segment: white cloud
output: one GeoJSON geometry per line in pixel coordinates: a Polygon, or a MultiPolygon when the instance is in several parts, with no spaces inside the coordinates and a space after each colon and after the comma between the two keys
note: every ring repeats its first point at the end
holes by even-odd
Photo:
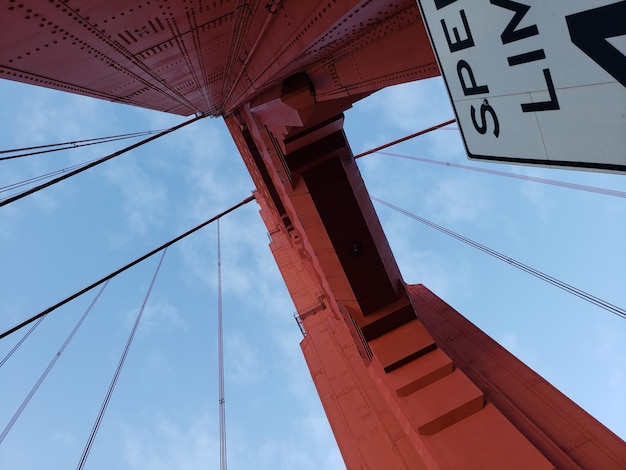
{"type": "Polygon", "coordinates": [[[49,191],[43,190],[29,196],[29,203],[32,203],[32,207],[38,209],[43,215],[53,215],[58,210],[61,205],[61,201],[59,200],[59,196],[67,194],[69,192],[62,190],[57,190],[54,195],[49,191]]]}
{"type": "MultiPolygon", "coordinates": [[[[155,288],[151,293],[150,297],[145,305],[137,332],[137,337],[144,339],[151,337],[158,337],[166,333],[170,333],[174,330],[187,329],[187,321],[180,313],[177,307],[162,297],[159,293],[159,289],[155,288]]],[[[146,277],[145,281],[138,288],[130,306],[126,308],[124,315],[124,320],[125,326],[119,330],[121,337],[126,337],[130,332],[138,316],[148,285],[149,279],[146,277]]],[[[149,267],[146,276],[152,277],[153,273],[149,267]]],[[[152,260],[155,264],[156,259],[152,260]]]]}
{"type": "Polygon", "coordinates": [[[64,452],[74,450],[78,445],[77,439],[73,434],[63,430],[57,430],[52,433],[52,438],[56,446],[58,446],[64,449],[64,452]]]}
{"type": "Polygon", "coordinates": [[[294,469],[303,470],[314,470],[323,469],[328,470],[345,469],[343,462],[338,454],[338,451],[321,448],[314,454],[309,451],[304,450],[297,445],[297,441],[301,441],[310,437],[308,434],[304,433],[301,438],[297,440],[293,438],[288,441],[267,440],[257,451],[246,456],[247,457],[242,463],[241,468],[254,468],[260,470],[290,470],[294,469]]]}
{"type": "Polygon", "coordinates": [[[140,428],[128,425],[123,431],[123,456],[128,469],[175,470],[193,470],[210,467],[217,464],[219,457],[219,442],[217,438],[212,436],[208,429],[208,423],[215,422],[214,417],[202,414],[186,428],[164,418],[160,418],[156,423],[140,428]]]}
{"type": "Polygon", "coordinates": [[[167,139],[164,144],[169,152],[174,156],[173,161],[183,174],[183,178],[186,188],[193,197],[189,198],[185,211],[187,215],[196,219],[201,219],[225,209],[235,202],[240,202],[232,199],[239,193],[242,199],[248,196],[253,188],[252,183],[239,156],[233,144],[225,139],[225,125],[219,121],[204,119],[178,132],[175,139],[167,139]]]}
{"type": "Polygon", "coordinates": [[[159,328],[161,331],[173,328],[184,328],[187,323],[185,319],[180,314],[177,307],[159,296],[158,292],[153,292],[151,298],[146,306],[142,319],[140,334],[147,335],[151,333],[154,329],[159,328]]]}
{"type": "MultiPolygon", "coordinates": [[[[256,315],[282,316],[292,311],[293,307],[286,296],[278,295],[287,291],[278,278],[278,270],[268,247],[269,240],[266,236],[266,230],[257,213],[258,206],[253,202],[220,220],[221,247],[222,287],[224,298],[236,299],[246,305],[246,311],[252,312],[256,315]]],[[[217,291],[217,244],[215,223],[210,227],[180,244],[189,282],[199,281],[217,291]]]]}
{"type": "Polygon", "coordinates": [[[25,97],[15,115],[15,126],[19,131],[20,141],[24,136],[31,142],[39,144],[48,144],[100,136],[96,135],[85,136],[84,132],[98,129],[97,125],[90,126],[90,122],[95,120],[94,112],[98,104],[93,100],[80,96],[72,95],[67,97],[64,106],[59,107],[57,101],[58,95],[53,92],[35,87],[31,87],[30,91],[25,97]],[[51,126],[51,123],[57,123],[62,122],[63,126],[51,126]]]}
{"type": "Polygon", "coordinates": [[[608,376],[607,399],[606,407],[608,408],[606,416],[607,424],[614,429],[619,429],[618,434],[622,439],[626,439],[626,432],[623,428],[623,425],[626,421],[626,400],[623,399],[626,395],[626,374],[622,367],[614,367],[610,372],[608,376]]]}
{"type": "MultiPolygon", "coordinates": [[[[173,421],[160,417],[154,422],[147,422],[142,426],[124,424],[113,436],[122,443],[124,468],[132,469],[169,470],[195,470],[199,468],[217,468],[219,460],[219,437],[217,433],[217,418],[214,413],[209,413],[205,411],[197,414],[188,424],[183,424],[187,419],[173,421]]],[[[227,458],[230,468],[236,468],[262,470],[316,470],[320,469],[333,470],[345,468],[336,446],[327,436],[319,419],[309,415],[304,417],[300,422],[297,434],[289,433],[286,429],[284,435],[279,438],[259,436],[251,436],[244,428],[227,425],[227,458]]]]}
{"type": "Polygon", "coordinates": [[[498,341],[499,345],[500,344],[510,352],[518,357],[521,355],[522,350],[519,344],[519,339],[517,335],[513,333],[505,333],[498,341]]]}
{"type": "Polygon", "coordinates": [[[481,186],[466,178],[452,178],[441,180],[434,190],[425,196],[426,205],[431,213],[435,214],[438,221],[444,224],[452,224],[460,222],[469,222],[478,223],[485,213],[487,206],[487,199],[481,186]]]}
{"type": "Polygon", "coordinates": [[[444,259],[432,251],[422,251],[406,247],[403,251],[398,251],[398,255],[401,256],[401,268],[403,276],[406,282],[410,284],[417,283],[422,283],[426,284],[428,288],[443,298],[447,298],[454,292],[458,295],[460,291],[465,290],[466,286],[465,278],[465,274],[462,268],[458,263],[456,266],[449,266],[444,259]]]}
{"type": "Polygon", "coordinates": [[[165,352],[158,350],[150,350],[146,352],[143,352],[140,358],[142,362],[140,375],[141,381],[150,385],[157,387],[162,386],[163,381],[163,377],[172,377],[173,367],[170,358],[165,352]]]}
{"type": "Polygon", "coordinates": [[[258,382],[266,373],[265,367],[259,358],[260,351],[256,350],[256,345],[247,339],[240,333],[224,334],[225,377],[225,380],[235,385],[248,385],[258,382]]]}
{"type": "MultiPolygon", "coordinates": [[[[123,233],[118,233],[114,236],[112,241],[115,246],[123,245],[129,241],[129,234],[138,237],[145,237],[150,229],[160,226],[163,222],[163,217],[168,208],[168,191],[164,184],[149,175],[143,170],[138,167],[136,163],[128,158],[122,165],[112,164],[106,167],[105,173],[108,180],[115,187],[123,199],[123,210],[125,214],[128,230],[123,233]]],[[[111,204],[112,200],[102,201],[111,204]]]]}
{"type": "MultiPolygon", "coordinates": [[[[527,202],[531,204],[536,214],[547,220],[552,212],[553,208],[553,203],[547,193],[547,186],[529,181],[520,181],[518,182],[510,182],[521,188],[520,194],[527,202]]],[[[502,171],[509,171],[516,174],[524,176],[538,176],[542,173],[540,169],[536,168],[531,168],[519,165],[504,166],[502,171]]],[[[545,176],[548,178],[556,179],[554,173],[550,176],[545,176]]]]}
{"type": "Polygon", "coordinates": [[[452,108],[445,94],[441,93],[444,85],[441,78],[434,78],[415,83],[395,86],[384,89],[371,96],[359,105],[362,110],[376,113],[386,124],[391,124],[400,130],[410,133],[415,132],[438,123],[451,119],[453,115],[452,108]]]}
{"type": "Polygon", "coordinates": [[[626,378],[626,369],[619,364],[615,365],[610,362],[610,358],[623,358],[626,353],[626,345],[620,332],[598,322],[593,326],[592,333],[588,338],[587,350],[590,354],[589,362],[594,374],[593,379],[587,376],[588,386],[583,388],[584,393],[589,394],[589,401],[595,407],[589,411],[602,417],[602,421],[606,423],[618,433],[622,438],[626,438],[626,430],[623,425],[626,421],[626,378]],[[598,389],[602,391],[603,400],[592,400],[598,393],[598,389]]]}

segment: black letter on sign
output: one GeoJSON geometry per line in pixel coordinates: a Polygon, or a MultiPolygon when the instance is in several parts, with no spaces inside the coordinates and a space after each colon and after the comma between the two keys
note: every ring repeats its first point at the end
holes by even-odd
{"type": "Polygon", "coordinates": [[[621,52],[608,42],[605,38],[620,36],[626,34],[626,2],[620,2],[567,16],[566,20],[572,42],[626,88],[626,57],[621,52]]]}
{"type": "Polygon", "coordinates": [[[491,4],[510,10],[515,12],[514,16],[506,27],[501,35],[502,44],[505,44],[533,36],[539,34],[537,26],[535,25],[529,26],[516,31],[516,28],[530,8],[531,7],[511,0],[490,0],[491,4]]]}
{"type": "Polygon", "coordinates": [[[477,123],[475,114],[476,110],[473,104],[470,108],[470,112],[473,124],[476,130],[481,134],[485,134],[487,131],[487,123],[485,122],[486,114],[489,113],[494,121],[494,129],[493,133],[498,139],[500,130],[499,126],[499,122],[496,115],[495,111],[492,106],[489,105],[487,100],[484,101],[480,108],[480,115],[481,121],[480,125],[477,123]]]}
{"type": "Polygon", "coordinates": [[[458,0],[434,0],[435,5],[437,10],[438,10],[453,3],[457,1],[458,0]]]}
{"type": "Polygon", "coordinates": [[[464,10],[460,10],[460,14],[467,38],[463,40],[460,39],[458,28],[454,27],[452,29],[456,42],[452,43],[444,18],[440,21],[451,53],[467,48],[472,47],[475,45],[464,10]]]}
{"type": "Polygon", "coordinates": [[[487,85],[477,86],[475,78],[472,70],[469,64],[464,60],[460,60],[457,64],[457,71],[460,82],[465,96],[472,95],[480,94],[489,93],[489,89],[487,85]],[[466,86],[463,74],[464,69],[467,71],[469,80],[470,80],[472,86],[470,87],[466,86]]]}
{"type": "Polygon", "coordinates": [[[533,112],[553,110],[559,110],[560,108],[551,76],[549,69],[544,69],[543,71],[545,79],[548,89],[550,97],[550,101],[546,101],[535,103],[529,103],[521,104],[522,112],[533,112]]]}
{"type": "Polygon", "coordinates": [[[507,59],[509,66],[514,66],[534,61],[541,60],[546,58],[545,53],[543,49],[540,49],[508,57],[507,59]]]}

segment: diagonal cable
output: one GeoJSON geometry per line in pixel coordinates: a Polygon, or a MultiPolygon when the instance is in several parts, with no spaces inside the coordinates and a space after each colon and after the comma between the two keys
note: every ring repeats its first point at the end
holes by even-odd
{"type": "Polygon", "coordinates": [[[419,157],[405,155],[387,152],[376,152],[384,155],[401,158],[444,166],[501,176],[556,186],[577,190],[617,197],[626,198],[626,192],[622,191],[573,183],[513,173],[492,169],[441,161],[419,157]]]}
{"type": "Polygon", "coordinates": [[[4,365],[23,343],[38,326],[42,322],[45,317],[40,317],[32,326],[15,345],[5,356],[0,362],[0,368],[4,365]]]}
{"type": "Polygon", "coordinates": [[[372,196],[372,200],[376,201],[400,213],[439,231],[490,255],[559,288],[593,304],[614,314],[621,318],[626,319],[626,310],[601,299],[555,278],[505,255],[476,242],[466,237],[392,204],[372,196]]]}
{"type": "MultiPolygon", "coordinates": [[[[97,160],[98,159],[94,159],[89,161],[73,165],[47,173],[3,186],[0,186],[0,193],[6,192],[43,180],[56,176],[81,167],[97,160]]],[[[0,200],[1,201],[7,199],[12,196],[6,196],[0,200]]]]}
{"type": "Polygon", "coordinates": [[[556,180],[516,174],[507,172],[440,161],[385,152],[380,151],[400,143],[436,130],[458,130],[458,128],[452,128],[444,127],[457,121],[454,118],[428,128],[368,150],[354,156],[355,160],[356,159],[375,153],[435,164],[463,169],[514,178],[546,184],[584,191],[617,197],[626,198],[626,192],[591,186],[565,182],[556,180]]]}
{"type": "Polygon", "coordinates": [[[354,156],[355,159],[371,154],[400,143],[436,130],[443,128],[443,127],[456,122],[456,119],[453,119],[446,121],[428,128],[409,135],[380,146],[371,149],[361,153],[354,156]]]}
{"type": "MultiPolygon", "coordinates": [[[[7,425],[0,435],[0,445],[2,443],[23,411],[39,388],[66,348],[82,324],[93,308],[108,284],[108,280],[102,287],[75,326],[49,364],[16,411],[7,425]]],[[[30,333],[34,328],[34,327],[28,332],[30,333]]]]}
{"type": "Polygon", "coordinates": [[[0,201],[0,207],[4,206],[59,182],[69,178],[125,153],[141,146],[147,143],[197,121],[205,117],[204,115],[200,115],[191,119],[145,139],[99,159],[42,184],[29,189],[18,194],[0,201]]]}
{"type": "Polygon", "coordinates": [[[109,403],[120,375],[144,311],[165,256],[167,252],[167,247],[163,251],[140,309],[119,361],[115,372],[104,399],[97,417],[78,464],[77,470],[82,470],[87,459],[109,403]]]}
{"type": "Polygon", "coordinates": [[[124,134],[113,136],[80,140],[55,144],[51,144],[7,150],[0,150],[0,154],[15,153],[15,155],[4,156],[0,157],[0,161],[4,161],[31,156],[72,149],[111,142],[141,137],[148,135],[152,135],[164,131],[162,130],[155,130],[153,131],[146,131],[129,134],[124,134]]]}
{"type": "Polygon", "coordinates": [[[242,206],[254,200],[254,196],[249,196],[244,200],[180,235],[136,259],[104,277],[60,301],[37,314],[25,320],[19,324],[0,334],[0,340],[55,310],[101,284],[125,271],[135,265],[139,263],[179,241],[242,206]]]}
{"type": "Polygon", "coordinates": [[[82,144],[81,143],[103,140],[121,137],[131,137],[140,135],[153,134],[162,131],[166,129],[159,129],[161,130],[143,131],[138,131],[133,133],[129,133],[103,137],[86,139],[71,141],[64,142],[52,144],[46,144],[35,146],[25,147],[13,149],[8,149],[0,150],[0,154],[3,154],[19,152],[42,149],[53,147],[82,144]]]}

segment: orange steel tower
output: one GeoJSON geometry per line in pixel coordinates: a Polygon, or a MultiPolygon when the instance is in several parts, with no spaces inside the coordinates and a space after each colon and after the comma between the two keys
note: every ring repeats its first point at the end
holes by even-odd
{"type": "Polygon", "coordinates": [[[439,75],[439,70],[415,0],[382,1],[376,0],[247,0],[2,0],[0,19],[0,77],[171,113],[223,116],[256,185],[255,196],[272,239],[270,246],[295,304],[306,336],[300,344],[346,465],[351,469],[461,469],[626,468],[626,446],[617,437],[422,285],[405,286],[343,133],[343,112],[356,101],[386,86],[439,75]]]}

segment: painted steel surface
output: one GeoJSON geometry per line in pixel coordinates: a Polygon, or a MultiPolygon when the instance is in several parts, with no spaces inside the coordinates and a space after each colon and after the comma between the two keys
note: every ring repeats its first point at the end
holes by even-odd
{"type": "Polygon", "coordinates": [[[4,78],[182,115],[201,113],[212,115],[226,114],[259,93],[297,73],[306,72],[315,88],[318,100],[369,93],[384,86],[439,74],[416,4],[410,0],[393,2],[342,0],[320,1],[190,1],[147,0],[130,2],[119,0],[49,0],[2,0],[0,8],[0,78],[4,78]],[[413,47],[393,48],[394,44],[409,44],[413,47]]]}

